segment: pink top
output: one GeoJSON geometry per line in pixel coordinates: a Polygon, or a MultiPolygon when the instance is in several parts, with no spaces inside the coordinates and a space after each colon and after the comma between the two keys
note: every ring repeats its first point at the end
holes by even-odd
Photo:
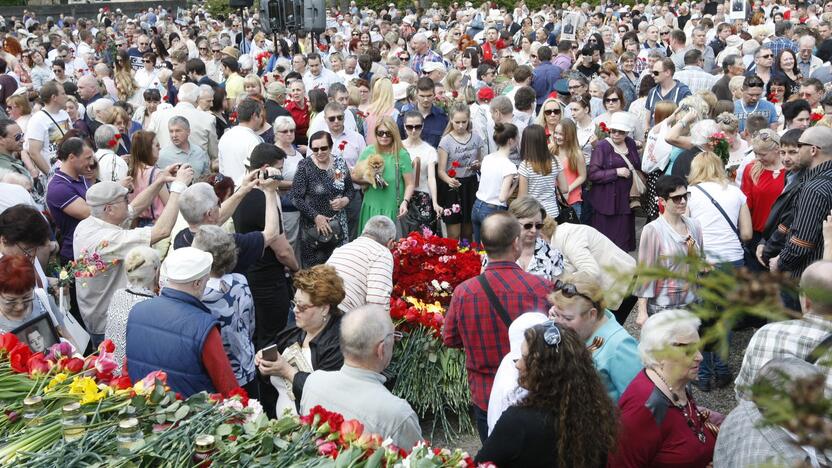
{"type": "MultiPolygon", "coordinates": [[[[139,170],[133,181],[133,191],[127,195],[131,202],[150,185],[155,178],[158,177],[161,171],[154,166],[152,167],[145,167],[139,170]]],[[[138,216],[141,219],[149,219],[155,221],[158,219],[165,206],[161,198],[157,196],[153,201],[150,207],[138,216]]]]}
{"type": "MultiPolygon", "coordinates": [[[[574,180],[578,178],[579,174],[577,170],[572,170],[569,165],[566,158],[560,158],[560,162],[568,185],[572,184],[574,180]]],[[[582,193],[580,185],[570,192],[567,196],[567,202],[570,206],[576,203],[582,202],[582,193]]]]}

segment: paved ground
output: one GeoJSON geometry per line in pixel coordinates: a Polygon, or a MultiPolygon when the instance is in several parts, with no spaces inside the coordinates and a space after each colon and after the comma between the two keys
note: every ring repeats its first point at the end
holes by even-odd
{"type": "MultiPolygon", "coordinates": [[[[737,405],[732,384],[727,387],[720,389],[715,389],[710,392],[702,392],[693,386],[694,396],[698,405],[726,414],[737,405]]],[[[433,445],[439,447],[457,447],[468,451],[473,457],[481,447],[479,439],[475,434],[469,434],[450,439],[438,428],[431,440],[430,435],[431,422],[427,420],[422,423],[423,435],[432,441],[433,445]]],[[[737,374],[741,365],[744,352],[753,333],[754,329],[747,329],[733,333],[728,360],[728,364],[733,376],[737,374]]],[[[625,323],[625,329],[638,339],[639,331],[635,324],[635,314],[632,312],[625,323]]],[[[641,229],[644,224],[644,218],[637,218],[636,239],[640,238],[641,229]]],[[[630,253],[635,256],[635,252],[630,253]]]]}

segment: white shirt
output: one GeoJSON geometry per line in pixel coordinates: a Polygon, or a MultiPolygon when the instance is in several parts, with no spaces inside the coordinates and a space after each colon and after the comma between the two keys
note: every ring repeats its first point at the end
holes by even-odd
{"type": "Polygon", "coordinates": [[[425,193],[430,193],[428,182],[429,171],[433,170],[432,166],[436,164],[438,159],[438,155],[436,149],[425,141],[421,141],[420,144],[413,147],[409,147],[405,143],[404,146],[410,154],[412,160],[418,156],[420,163],[419,179],[415,190],[425,193]]]}
{"type": "Polygon", "coordinates": [[[218,146],[219,152],[219,171],[224,175],[231,178],[235,183],[236,186],[240,186],[245,175],[251,153],[255,146],[263,142],[262,138],[251,129],[242,125],[237,125],[228,130],[219,140],[218,146]]]}
{"type": "MultiPolygon", "coordinates": [[[[736,261],[744,258],[743,248],[737,236],[724,217],[706,195],[696,186],[689,187],[690,199],[688,206],[691,218],[696,220],[700,223],[703,234],[703,245],[707,260],[712,263],[736,261]]],[[[738,221],[741,208],[746,202],[746,196],[738,187],[732,184],[723,185],[716,182],[704,182],[697,185],[704,189],[722,208],[731,220],[734,226],[738,228],[738,221]]]]}
{"type": "Polygon", "coordinates": [[[303,77],[303,80],[307,93],[313,89],[323,89],[324,91],[328,91],[330,85],[334,83],[341,83],[343,82],[342,78],[330,70],[322,66],[320,75],[314,76],[310,71],[306,71],[303,77]]]}
{"type": "Polygon", "coordinates": [[[128,164],[124,159],[109,149],[99,149],[93,154],[99,164],[99,179],[102,181],[108,181],[117,182],[127,176],[128,170],[128,164]]]}
{"type": "MultiPolygon", "coordinates": [[[[307,134],[309,136],[318,131],[329,131],[326,122],[324,112],[318,112],[311,120],[307,134]]],[[[357,127],[354,115],[350,110],[344,110],[344,127],[346,131],[357,132],[357,127]]]]}
{"type": "Polygon", "coordinates": [[[519,376],[512,356],[506,355],[502,360],[497,370],[490,394],[487,415],[488,433],[490,434],[503,412],[526,396],[528,392],[519,386],[517,382],[519,376]]]}
{"type": "Polygon", "coordinates": [[[62,109],[56,114],[48,114],[45,109],[37,112],[33,112],[25,131],[26,141],[23,148],[28,151],[30,140],[36,140],[42,143],[42,148],[41,155],[44,161],[51,165],[57,156],[57,144],[70,129],[70,119],[68,113],[62,109]]]}
{"type": "Polygon", "coordinates": [[[476,198],[483,202],[495,205],[505,206],[505,202],[501,202],[499,198],[503,180],[507,176],[512,175],[517,173],[517,166],[506,157],[493,153],[486,156],[483,160],[481,166],[481,175],[479,187],[476,193],[476,198]]]}
{"type": "Polygon", "coordinates": [[[33,207],[37,207],[30,193],[26,189],[19,185],[6,183],[0,183],[0,213],[13,206],[20,204],[28,205],[33,207]]]}
{"type": "MultiPolygon", "coordinates": [[[[333,142],[333,147],[331,150],[332,155],[342,157],[351,170],[357,162],[360,155],[366,147],[366,142],[357,132],[345,130],[341,135],[331,135],[333,142]]],[[[307,152],[307,157],[311,157],[312,153],[309,148],[307,152]]]]}

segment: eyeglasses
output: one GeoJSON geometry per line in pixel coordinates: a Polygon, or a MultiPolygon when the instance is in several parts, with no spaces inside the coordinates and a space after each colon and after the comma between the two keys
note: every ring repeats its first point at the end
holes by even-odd
{"type": "Polygon", "coordinates": [[[544,115],[549,116],[555,114],[561,114],[561,110],[559,109],[545,109],[544,111],[544,115]]]}
{"type": "Polygon", "coordinates": [[[613,98],[607,98],[603,101],[606,103],[612,103],[621,101],[618,99],[620,98],[615,97],[613,98]]]}
{"type": "Polygon", "coordinates": [[[530,230],[534,228],[539,231],[543,228],[544,224],[542,223],[526,223],[521,225],[521,227],[525,230],[530,230]]]}
{"type": "Polygon", "coordinates": [[[670,34],[670,31],[663,31],[659,34],[664,35],[666,35],[670,34]]]}
{"type": "Polygon", "coordinates": [[[556,280],[554,287],[554,291],[560,291],[563,296],[567,298],[571,298],[577,296],[587,300],[600,312],[602,310],[598,302],[594,300],[589,296],[578,291],[577,287],[571,283],[566,283],[560,280],[556,280]]]}
{"type": "Polygon", "coordinates": [[[626,134],[627,132],[623,130],[617,129],[610,129],[610,134],[626,134]]]}
{"type": "Polygon", "coordinates": [[[686,193],[678,195],[673,196],[669,196],[668,199],[672,201],[676,204],[680,204],[683,200],[685,201],[689,200],[690,194],[690,192],[686,192],[686,193]]]}
{"type": "Polygon", "coordinates": [[[212,52],[215,53],[221,53],[221,50],[219,49],[212,49],[212,52]]]}
{"type": "Polygon", "coordinates": [[[284,134],[288,134],[296,132],[294,128],[290,128],[292,129],[278,130],[278,133],[284,134]]]}
{"type": "Polygon", "coordinates": [[[773,56],[772,54],[768,54],[766,55],[761,55],[760,58],[767,59],[772,58],[773,56]]]}
{"type": "Polygon", "coordinates": [[[411,131],[417,130],[421,130],[423,128],[423,124],[419,124],[415,125],[405,125],[406,130],[411,131]]]}
{"type": "Polygon", "coordinates": [[[24,138],[24,133],[22,132],[20,132],[14,135],[14,141],[17,142],[21,142],[24,138]]]}
{"type": "Polygon", "coordinates": [[[0,295],[0,300],[5,306],[10,307],[24,307],[28,306],[32,304],[34,300],[34,296],[24,298],[15,300],[10,300],[4,296],[0,295]]]}
{"type": "Polygon", "coordinates": [[[559,344],[562,340],[562,335],[560,330],[553,320],[549,320],[549,321],[543,323],[544,327],[543,334],[544,342],[549,346],[557,348],[559,344]]]}
{"type": "Polygon", "coordinates": [[[199,50],[202,51],[207,51],[210,50],[206,47],[199,47],[199,50]]]}
{"type": "Polygon", "coordinates": [[[392,336],[395,342],[396,342],[400,341],[403,337],[404,336],[402,332],[398,331],[394,331],[389,333],[380,341],[382,342],[386,341],[387,338],[392,336]]]}
{"type": "Polygon", "coordinates": [[[328,116],[327,119],[330,122],[343,121],[344,119],[344,114],[340,114],[336,115],[328,116]]]}
{"type": "Polygon", "coordinates": [[[37,251],[37,247],[28,248],[28,249],[20,244],[15,244],[15,245],[29,260],[33,260],[35,258],[37,251]]]}
{"type": "Polygon", "coordinates": [[[330,148],[329,146],[321,146],[319,147],[310,147],[310,151],[313,153],[317,153],[324,152],[328,151],[330,148]]]}
{"type": "Polygon", "coordinates": [[[569,91],[579,89],[583,87],[583,85],[569,85],[568,88],[569,91]]]}
{"type": "Polygon", "coordinates": [[[375,132],[376,137],[379,137],[390,138],[393,136],[392,132],[383,130],[379,130],[375,132]]]}
{"type": "Polygon", "coordinates": [[[150,60],[143,60],[144,63],[152,63],[152,61],[150,60]]]}
{"type": "Polygon", "coordinates": [[[653,70],[652,73],[653,76],[659,76],[661,73],[661,71],[657,71],[653,70]]]}

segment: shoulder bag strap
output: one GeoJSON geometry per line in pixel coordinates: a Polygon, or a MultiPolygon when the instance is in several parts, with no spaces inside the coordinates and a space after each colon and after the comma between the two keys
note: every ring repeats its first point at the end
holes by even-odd
{"type": "Polygon", "coordinates": [[[477,278],[488,298],[490,304],[496,311],[506,326],[508,328],[511,324],[511,320],[508,313],[500,302],[484,275],[479,275],[477,278]]]}
{"type": "Polygon", "coordinates": [[[62,137],[66,134],[65,133],[64,131],[51,115],[45,109],[41,109],[41,113],[42,112],[48,116],[53,123],[54,123],[61,133],[62,137]]]}
{"type": "Polygon", "coordinates": [[[699,190],[706,195],[721,214],[729,225],[739,241],[742,246],[743,243],[739,231],[735,225],[724,210],[716,200],[706,191],[698,184],[693,186],[699,190]]]}
{"type": "Polygon", "coordinates": [[[832,346],[832,334],[830,334],[821,342],[809,353],[805,359],[808,362],[812,364],[816,364],[829,350],[832,346]]]}

